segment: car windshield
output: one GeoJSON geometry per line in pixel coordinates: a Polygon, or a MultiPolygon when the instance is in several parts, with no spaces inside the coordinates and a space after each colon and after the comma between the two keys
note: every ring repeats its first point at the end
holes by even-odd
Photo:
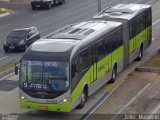
{"type": "Polygon", "coordinates": [[[31,61],[23,60],[21,64],[20,75],[20,87],[23,88],[35,90],[39,89],[42,91],[64,91],[68,90],[69,86],[69,64],[66,62],[61,62],[51,61],[53,62],[47,61],[31,61]]]}
{"type": "Polygon", "coordinates": [[[26,30],[18,30],[14,31],[11,31],[8,37],[17,38],[24,38],[26,36],[27,32],[26,30]]]}

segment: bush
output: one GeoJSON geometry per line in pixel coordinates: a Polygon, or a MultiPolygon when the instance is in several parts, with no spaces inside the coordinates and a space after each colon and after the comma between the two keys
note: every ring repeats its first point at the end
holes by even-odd
{"type": "Polygon", "coordinates": [[[13,11],[9,9],[1,8],[0,9],[0,13],[13,13],[13,11]]]}

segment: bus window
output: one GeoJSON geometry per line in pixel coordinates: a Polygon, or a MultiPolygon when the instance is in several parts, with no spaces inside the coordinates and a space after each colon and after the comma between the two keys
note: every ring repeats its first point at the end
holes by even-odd
{"type": "Polygon", "coordinates": [[[80,54],[79,60],[80,66],[80,72],[82,72],[88,68],[91,64],[89,57],[90,58],[89,50],[88,49],[86,50],[81,53],[80,54]]]}
{"type": "Polygon", "coordinates": [[[79,61],[77,56],[73,61],[71,67],[71,77],[73,78],[77,76],[79,72],[79,61]]]}
{"type": "Polygon", "coordinates": [[[111,48],[111,52],[115,50],[117,47],[116,34],[116,32],[115,32],[110,35],[109,36],[109,45],[111,48]]]}
{"type": "Polygon", "coordinates": [[[104,42],[102,41],[97,44],[97,48],[98,60],[99,60],[103,58],[104,58],[105,55],[104,42]]]}
{"type": "Polygon", "coordinates": [[[106,55],[109,54],[109,46],[108,41],[108,37],[104,38],[104,40],[105,44],[104,42],[105,50],[106,55]]]}
{"type": "Polygon", "coordinates": [[[117,31],[117,36],[116,34],[117,38],[117,46],[120,47],[123,43],[123,37],[122,28],[117,31]]]}

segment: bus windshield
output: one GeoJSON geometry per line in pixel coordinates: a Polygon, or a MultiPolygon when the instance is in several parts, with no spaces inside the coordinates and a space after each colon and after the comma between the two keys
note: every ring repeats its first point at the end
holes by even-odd
{"type": "Polygon", "coordinates": [[[38,90],[45,91],[64,91],[68,90],[69,86],[69,63],[65,62],[61,62],[51,61],[53,62],[47,61],[32,61],[22,60],[21,64],[20,73],[20,87],[26,89],[38,90]]]}

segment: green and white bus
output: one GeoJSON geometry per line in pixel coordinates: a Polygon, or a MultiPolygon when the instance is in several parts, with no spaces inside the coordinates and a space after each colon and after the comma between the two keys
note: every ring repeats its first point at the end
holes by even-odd
{"type": "MultiPolygon", "coordinates": [[[[87,21],[71,25],[59,30],[45,38],[37,41],[31,45],[22,57],[20,61],[19,94],[20,95],[19,99],[21,108],[25,108],[29,109],[40,110],[54,111],[63,112],[69,112],[73,110],[77,106],[81,108],[84,107],[87,98],[100,88],[107,82],[114,82],[116,78],[117,73],[121,71],[126,65],[130,63],[130,59],[134,59],[136,58],[141,59],[143,50],[148,47],[151,43],[151,11],[150,6],[146,5],[141,5],[137,4],[135,8],[139,8],[133,12],[122,12],[121,14],[117,12],[113,15],[119,15],[119,17],[124,14],[130,18],[134,18],[131,20],[123,18],[105,19],[98,15],[94,17],[91,21],[87,21]],[[131,29],[133,23],[135,25],[134,21],[139,17],[139,13],[144,14],[145,18],[145,22],[143,27],[138,26],[133,26],[133,29],[131,29]],[[136,50],[140,52],[139,54],[136,54],[136,50]],[[137,28],[138,27],[139,33],[136,32],[137,28]]],[[[17,74],[17,68],[16,71],[17,74]]]]}
{"type": "Polygon", "coordinates": [[[113,7],[104,9],[99,13],[92,18],[95,20],[105,20],[118,21],[123,23],[124,40],[125,48],[125,65],[129,64],[130,63],[136,59],[139,60],[141,60],[142,56],[144,50],[149,47],[152,41],[152,10],[150,5],[140,4],[120,4],[113,7]]]}

